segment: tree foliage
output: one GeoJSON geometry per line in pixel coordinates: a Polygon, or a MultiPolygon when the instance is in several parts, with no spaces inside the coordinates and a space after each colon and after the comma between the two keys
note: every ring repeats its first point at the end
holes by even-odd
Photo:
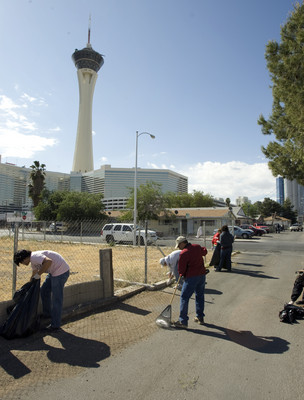
{"type": "MultiPolygon", "coordinates": [[[[205,195],[200,191],[195,191],[191,194],[186,193],[178,194],[171,192],[162,193],[161,184],[150,181],[142,185],[137,190],[137,203],[138,217],[139,221],[150,220],[157,220],[162,213],[170,219],[176,215],[171,213],[166,209],[171,208],[183,208],[206,207],[211,207],[215,204],[211,195],[205,195]]],[[[130,192],[130,196],[127,205],[128,210],[124,212],[124,214],[120,219],[125,221],[133,219],[134,197],[134,191],[131,187],[130,192]]]]}
{"type": "Polygon", "coordinates": [[[244,203],[242,207],[246,215],[256,220],[260,215],[263,219],[274,215],[279,217],[283,217],[291,220],[292,223],[296,222],[297,218],[297,212],[293,210],[294,206],[291,203],[290,199],[286,199],[283,205],[281,205],[277,202],[269,198],[265,198],[263,202],[259,201],[255,202],[253,205],[248,202],[244,203]]]}
{"type": "Polygon", "coordinates": [[[282,207],[281,213],[280,215],[285,218],[290,219],[292,223],[295,223],[297,220],[297,213],[294,209],[293,211],[294,206],[292,204],[290,199],[288,197],[284,202],[284,203],[282,207]]]}
{"type": "Polygon", "coordinates": [[[261,148],[266,157],[270,160],[268,164],[274,176],[280,175],[284,178],[291,180],[296,180],[300,184],[304,185],[304,72],[304,3],[301,4],[297,3],[293,11],[290,15],[286,23],[281,29],[281,42],[271,41],[267,43],[265,56],[272,83],[272,88],[273,102],[272,113],[267,121],[262,114],[257,123],[262,126],[262,133],[266,135],[274,134],[275,140],[270,142],[266,147],[261,148]]]}
{"type": "Polygon", "coordinates": [[[206,195],[201,191],[196,191],[194,190],[192,194],[186,193],[178,194],[169,192],[164,195],[166,206],[168,208],[189,208],[210,207],[214,206],[214,202],[212,196],[208,194],[206,195]]]}
{"type": "Polygon", "coordinates": [[[280,215],[281,209],[282,208],[280,204],[274,200],[273,200],[269,198],[265,198],[263,202],[261,204],[260,202],[259,212],[262,217],[264,218],[274,215],[272,214],[280,215]]]}
{"type": "Polygon", "coordinates": [[[46,165],[45,164],[41,164],[41,166],[39,161],[34,161],[33,165],[30,166],[31,170],[30,177],[31,182],[28,186],[29,190],[29,197],[32,199],[34,208],[38,205],[41,198],[41,194],[44,188],[45,184],[45,174],[46,176],[45,169],[46,165]]]}
{"type": "Polygon", "coordinates": [[[248,202],[246,202],[242,204],[242,208],[245,214],[250,217],[250,218],[255,219],[258,217],[259,213],[259,209],[258,204],[252,204],[248,202]]]}
{"type": "Polygon", "coordinates": [[[67,192],[57,191],[50,193],[44,190],[42,200],[35,209],[35,217],[39,220],[53,220],[57,221],[62,220],[67,220],[74,221],[88,219],[102,219],[105,217],[102,213],[104,207],[101,201],[103,195],[99,194],[94,194],[79,192],[67,192]]]}
{"type": "MultiPolygon", "coordinates": [[[[161,184],[156,183],[151,181],[141,185],[139,187],[137,190],[137,204],[138,220],[141,221],[150,220],[154,220],[158,219],[158,215],[163,211],[165,211],[166,206],[163,195],[161,189],[161,184]]],[[[133,211],[134,207],[134,190],[130,188],[131,194],[127,203],[127,208],[133,211]]],[[[132,211],[125,212],[124,219],[132,219],[133,215],[132,211]]]]}

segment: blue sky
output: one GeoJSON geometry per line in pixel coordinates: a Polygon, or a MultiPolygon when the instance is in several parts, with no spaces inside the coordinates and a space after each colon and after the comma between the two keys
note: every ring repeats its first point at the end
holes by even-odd
{"type": "Polygon", "coordinates": [[[0,0],[1,21],[0,28],[1,57],[0,72],[0,152],[3,161],[29,167],[35,159],[46,164],[47,170],[70,173],[72,167],[77,127],[79,99],[76,69],[71,58],[73,52],[86,46],[89,17],[91,13],[91,44],[94,49],[104,55],[105,62],[98,74],[93,103],[93,129],[94,169],[108,163],[113,167],[134,167],[136,131],[147,131],[156,136],[155,141],[146,135],[140,136],[138,146],[138,166],[142,168],[167,168],[187,176],[190,192],[197,190],[234,201],[239,196],[248,196],[253,202],[268,197],[275,198],[275,181],[260,148],[274,138],[263,136],[256,120],[262,112],[266,118],[271,113],[272,99],[269,76],[264,56],[266,43],[270,40],[280,41],[280,26],[285,24],[295,2],[290,0],[47,0],[0,0]]]}

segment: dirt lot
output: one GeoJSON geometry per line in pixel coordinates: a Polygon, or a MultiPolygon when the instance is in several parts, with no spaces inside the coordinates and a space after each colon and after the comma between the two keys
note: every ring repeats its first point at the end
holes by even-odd
{"type": "MultiPolygon", "coordinates": [[[[50,249],[59,253],[66,259],[71,268],[71,275],[67,283],[69,285],[77,283],[99,279],[99,249],[112,248],[114,279],[125,281],[127,282],[115,281],[115,288],[128,285],[128,282],[144,282],[147,274],[147,283],[153,283],[167,278],[168,268],[162,268],[158,261],[163,256],[158,248],[154,246],[148,246],[147,251],[147,269],[145,269],[145,247],[122,246],[113,246],[98,244],[81,244],[58,242],[19,241],[18,246],[19,249],[25,248],[33,251],[45,249],[50,249]]],[[[13,240],[5,238],[0,240],[0,278],[1,282],[0,291],[0,301],[12,299],[13,261],[13,240]]],[[[17,268],[16,289],[20,287],[29,279],[30,273],[29,267],[21,266],[17,268]]],[[[162,250],[166,255],[173,251],[174,247],[162,247],[162,250]]],[[[211,252],[208,253],[206,261],[208,263],[211,257],[211,252]]]]}

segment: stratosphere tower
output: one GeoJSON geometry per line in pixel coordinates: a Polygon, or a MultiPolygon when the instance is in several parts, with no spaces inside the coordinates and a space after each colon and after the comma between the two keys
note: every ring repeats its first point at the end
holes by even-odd
{"type": "Polygon", "coordinates": [[[92,132],[92,112],[93,96],[98,74],[97,73],[102,66],[104,62],[103,56],[94,50],[93,49],[90,43],[90,26],[89,24],[88,35],[88,42],[86,47],[81,50],[76,49],[72,56],[74,62],[77,69],[78,82],[79,86],[79,108],[77,132],[72,171],[75,172],[86,172],[94,170],[93,155],[92,132]]]}

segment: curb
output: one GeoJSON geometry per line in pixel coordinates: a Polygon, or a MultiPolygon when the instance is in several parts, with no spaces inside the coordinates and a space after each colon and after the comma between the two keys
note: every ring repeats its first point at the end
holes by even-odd
{"type": "Polygon", "coordinates": [[[64,309],[62,313],[62,321],[66,322],[87,313],[96,311],[100,310],[105,307],[109,306],[122,301],[146,290],[153,291],[160,290],[168,286],[166,281],[161,281],[154,284],[149,284],[135,283],[125,288],[119,289],[115,291],[114,296],[104,299],[92,302],[78,304],[77,306],[72,307],[64,309]]]}

